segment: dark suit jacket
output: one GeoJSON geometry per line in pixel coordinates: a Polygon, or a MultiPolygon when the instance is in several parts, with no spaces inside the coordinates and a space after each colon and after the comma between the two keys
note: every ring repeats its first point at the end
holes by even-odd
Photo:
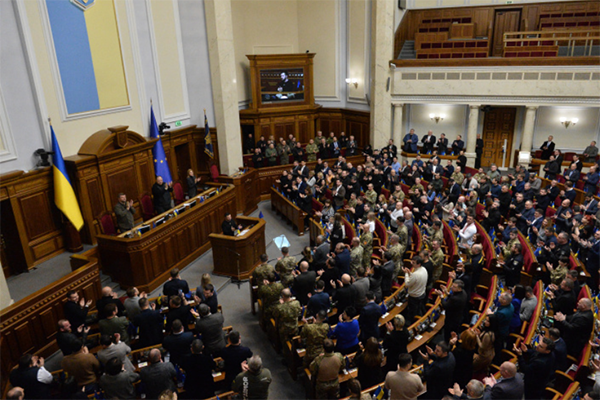
{"type": "Polygon", "coordinates": [[[507,379],[503,379],[498,382],[492,387],[486,386],[484,394],[484,400],[510,400],[508,399],[520,400],[523,398],[524,390],[524,382],[521,374],[517,374],[515,377],[507,379]]]}
{"type": "Polygon", "coordinates": [[[189,287],[187,281],[180,279],[173,279],[166,282],[163,287],[163,294],[167,296],[177,296],[180,288],[184,294],[189,293],[189,287]]]}
{"type": "Polygon", "coordinates": [[[544,150],[542,150],[541,159],[546,160],[548,160],[552,154],[554,150],[555,146],[555,144],[554,142],[550,142],[549,145],[547,141],[542,145],[542,147],[545,146],[548,148],[544,150]]]}
{"type": "Polygon", "coordinates": [[[140,348],[146,347],[161,343],[163,339],[163,332],[164,320],[159,310],[146,309],[134,317],[132,323],[139,328],[139,344],[140,348]]]}
{"type": "Polygon", "coordinates": [[[172,324],[177,318],[181,321],[186,331],[188,330],[188,323],[193,321],[193,317],[190,311],[191,307],[188,305],[182,305],[177,308],[168,309],[170,310],[166,314],[166,322],[165,329],[168,333],[171,329],[172,324]]]}
{"type": "Polygon", "coordinates": [[[202,340],[205,346],[204,353],[213,354],[223,349],[226,345],[223,330],[224,317],[221,313],[217,313],[198,319],[196,322],[196,329],[202,336],[202,340]]]}
{"type": "Polygon", "coordinates": [[[565,174],[565,178],[569,181],[573,182],[574,183],[578,181],[580,176],[580,171],[577,169],[573,170],[568,170],[565,174]]]}
{"type": "Polygon", "coordinates": [[[545,387],[549,384],[550,379],[555,369],[555,361],[553,353],[545,354],[537,352],[537,350],[532,349],[518,358],[520,370],[524,373],[525,389],[525,397],[528,399],[539,398],[543,395],[545,387]]]}
{"type": "Polygon", "coordinates": [[[437,143],[438,151],[439,154],[442,155],[444,154],[449,150],[447,149],[448,145],[448,139],[446,138],[440,138],[437,143]]]}
{"type": "Polygon", "coordinates": [[[374,302],[370,302],[365,305],[362,311],[359,318],[359,323],[361,335],[361,339],[363,343],[369,338],[372,337],[379,339],[379,319],[382,314],[381,307],[374,302]]]}
{"type": "Polygon", "coordinates": [[[186,355],[191,353],[191,349],[190,347],[192,343],[195,338],[192,332],[183,332],[180,334],[171,334],[164,338],[163,343],[164,348],[169,351],[170,355],[170,362],[175,365],[180,365],[182,358],[186,355]]]}
{"type": "Polygon", "coordinates": [[[125,312],[125,308],[122,302],[118,299],[109,296],[107,297],[103,297],[96,301],[96,307],[98,311],[98,319],[103,319],[107,318],[105,311],[105,306],[112,303],[116,305],[118,311],[117,316],[124,316],[125,312]]]}
{"type": "Polygon", "coordinates": [[[424,373],[424,377],[427,383],[427,392],[425,393],[423,398],[428,399],[440,399],[448,393],[448,388],[453,387],[453,375],[456,363],[453,353],[449,353],[447,357],[443,358],[438,358],[432,355],[433,362],[430,364],[425,364],[424,373]]]}
{"type": "Polygon", "coordinates": [[[348,306],[353,306],[354,302],[354,291],[351,285],[340,287],[337,288],[333,297],[333,301],[337,303],[336,308],[337,306],[338,314],[344,313],[343,312],[348,306]]]}
{"type": "Polygon", "coordinates": [[[579,311],[572,315],[566,317],[565,321],[556,321],[555,325],[561,332],[561,337],[564,338],[567,345],[568,354],[577,358],[588,341],[594,325],[594,316],[592,310],[586,311],[579,311]]]}
{"type": "Polygon", "coordinates": [[[252,357],[253,353],[249,348],[239,345],[234,346],[230,345],[223,350],[220,355],[225,364],[226,389],[230,390],[232,382],[237,375],[242,372],[241,365],[242,362],[252,357]]]}
{"type": "Polygon", "coordinates": [[[350,256],[350,252],[348,249],[344,249],[341,253],[336,254],[335,261],[335,267],[337,267],[341,274],[349,273],[350,262],[351,258],[350,256]]]}
{"type": "Polygon", "coordinates": [[[63,307],[65,319],[66,319],[71,323],[72,329],[76,329],[80,326],[85,324],[85,320],[88,313],[89,309],[88,307],[80,307],[79,304],[69,300],[65,303],[63,307]]]}
{"type": "MultiPolygon", "coordinates": [[[[464,312],[468,299],[467,292],[464,290],[458,293],[453,293],[447,297],[441,302],[446,312],[446,325],[450,328],[458,328],[461,326],[464,316],[464,312]]],[[[459,334],[458,330],[456,333],[459,334]]]]}
{"type": "Polygon", "coordinates": [[[576,308],[577,300],[576,294],[573,290],[569,291],[558,290],[555,298],[552,302],[554,313],[560,312],[566,315],[570,315],[574,313],[574,309],[576,308]]]}
{"type": "Polygon", "coordinates": [[[567,347],[566,343],[563,338],[559,338],[555,343],[555,348],[553,353],[555,357],[556,363],[556,369],[564,371],[568,368],[567,351],[567,347]]]}
{"type": "Polygon", "coordinates": [[[306,305],[308,302],[308,294],[313,292],[314,290],[317,275],[315,271],[308,271],[295,277],[292,288],[298,300],[302,305],[306,305]]]}

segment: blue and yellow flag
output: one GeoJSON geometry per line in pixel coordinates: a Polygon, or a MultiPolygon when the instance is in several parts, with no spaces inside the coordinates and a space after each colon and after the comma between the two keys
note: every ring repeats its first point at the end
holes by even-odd
{"type": "Polygon", "coordinates": [[[205,152],[210,158],[214,158],[214,154],[213,147],[211,140],[209,127],[207,119],[205,109],[204,111],[205,131],[205,135],[204,139],[205,143],[205,152]]]}
{"type": "Polygon", "coordinates": [[[151,105],[151,116],[150,137],[158,139],[153,148],[153,157],[155,173],[155,176],[161,176],[164,182],[168,183],[172,182],[171,174],[168,165],[166,157],[160,136],[158,127],[156,123],[155,117],[151,105]]]}
{"type": "Polygon", "coordinates": [[[55,204],[69,220],[77,230],[81,229],[84,223],[75,193],[69,179],[63,157],[52,126],[51,127],[52,152],[52,156],[55,204]]]}

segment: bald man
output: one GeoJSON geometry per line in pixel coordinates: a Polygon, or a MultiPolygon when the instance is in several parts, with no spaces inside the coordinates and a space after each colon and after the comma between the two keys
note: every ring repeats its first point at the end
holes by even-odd
{"type": "Polygon", "coordinates": [[[102,296],[96,303],[96,307],[98,311],[98,319],[106,319],[108,315],[106,314],[105,309],[106,305],[113,303],[117,306],[117,316],[120,317],[125,315],[125,308],[122,302],[118,299],[118,295],[114,292],[112,288],[107,286],[102,289],[102,296]]]}
{"type": "Polygon", "coordinates": [[[555,314],[555,326],[561,331],[561,335],[564,339],[567,345],[568,354],[573,356],[578,357],[589,339],[594,326],[594,315],[592,311],[592,301],[587,298],[581,298],[577,304],[577,312],[570,316],[566,316],[560,312],[555,314]]]}
{"type": "Polygon", "coordinates": [[[515,364],[507,361],[500,365],[501,380],[497,382],[493,375],[489,377],[484,378],[484,384],[486,385],[484,398],[493,400],[522,399],[524,394],[524,382],[521,374],[517,374],[517,368],[515,364]]]}
{"type": "Polygon", "coordinates": [[[159,349],[152,349],[149,354],[148,360],[149,364],[147,367],[141,369],[139,375],[140,373],[141,382],[144,384],[146,397],[150,399],[157,399],[159,395],[166,390],[177,391],[174,381],[177,375],[173,364],[169,362],[164,363],[161,357],[161,353],[159,349]]]}

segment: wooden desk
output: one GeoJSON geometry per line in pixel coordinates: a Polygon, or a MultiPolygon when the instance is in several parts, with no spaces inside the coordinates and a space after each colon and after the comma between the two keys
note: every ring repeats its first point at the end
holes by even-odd
{"type": "Polygon", "coordinates": [[[210,248],[209,234],[221,232],[221,224],[226,213],[236,214],[235,189],[232,185],[225,185],[223,190],[200,203],[199,198],[215,192],[217,187],[204,192],[186,202],[189,203],[196,199],[197,205],[157,226],[153,226],[165,216],[173,213],[173,209],[144,222],[152,228],[142,235],[126,238],[127,233],[137,231],[139,227],[118,236],[97,235],[99,253],[103,272],[109,275],[124,288],[135,286],[141,291],[150,292],[166,281],[172,269],[184,267],[210,248]]]}
{"type": "Polygon", "coordinates": [[[259,186],[257,180],[258,177],[257,170],[253,168],[249,168],[246,172],[240,171],[233,176],[220,175],[217,181],[233,185],[235,187],[236,195],[236,205],[237,213],[243,213],[244,215],[248,215],[258,208],[257,205],[260,201],[260,195],[259,186]]]}
{"type": "Polygon", "coordinates": [[[214,269],[214,273],[220,275],[224,275],[241,279],[248,279],[256,266],[260,265],[260,256],[266,253],[265,242],[265,220],[258,218],[244,217],[238,216],[235,220],[245,228],[254,225],[251,229],[242,236],[230,236],[213,233],[209,235],[210,241],[213,251],[214,269]]]}

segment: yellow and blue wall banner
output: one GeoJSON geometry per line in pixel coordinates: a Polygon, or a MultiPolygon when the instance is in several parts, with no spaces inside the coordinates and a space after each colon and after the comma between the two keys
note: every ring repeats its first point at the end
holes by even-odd
{"type": "Polygon", "coordinates": [[[120,107],[129,105],[129,100],[114,3],[114,0],[45,0],[55,52],[68,114],[72,114],[120,107]]]}

